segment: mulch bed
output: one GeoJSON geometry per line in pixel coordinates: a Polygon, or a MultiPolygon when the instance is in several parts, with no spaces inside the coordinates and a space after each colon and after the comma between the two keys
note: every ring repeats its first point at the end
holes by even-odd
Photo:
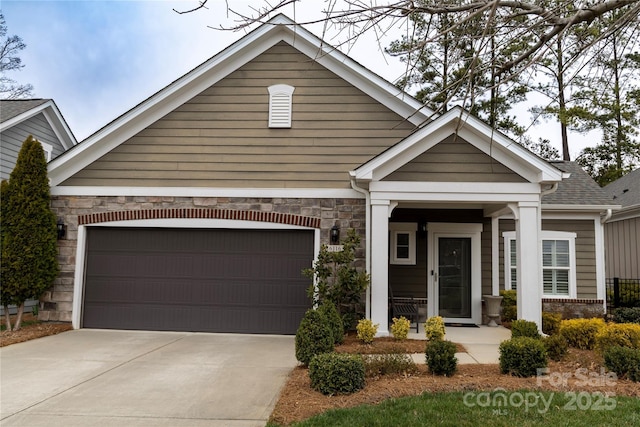
{"type": "MultiPolygon", "coordinates": [[[[36,318],[31,313],[23,314],[23,321],[22,328],[18,331],[2,331],[0,334],[0,347],[27,341],[34,339],[56,334],[73,329],[72,325],[69,323],[47,322],[38,323],[36,318]],[[28,322],[37,322],[32,324],[24,324],[28,322]]],[[[12,326],[16,316],[11,316],[12,326]]],[[[2,322],[4,325],[4,317],[2,317],[2,322]]]]}
{"type": "MultiPolygon", "coordinates": [[[[534,390],[545,390],[557,392],[578,391],[612,393],[616,396],[630,396],[640,398],[640,384],[625,380],[616,380],[614,385],[605,385],[599,376],[603,362],[602,358],[597,352],[571,349],[562,362],[549,362],[550,372],[554,374],[556,379],[566,373],[568,377],[566,384],[534,378],[520,378],[501,374],[497,364],[478,365],[459,365],[457,373],[451,377],[436,376],[429,373],[426,365],[418,365],[418,373],[413,375],[391,375],[368,378],[364,389],[350,395],[325,396],[311,388],[307,369],[299,366],[292,371],[283,389],[270,418],[272,422],[282,425],[286,425],[306,419],[331,409],[352,407],[364,404],[375,404],[391,398],[418,395],[423,393],[504,389],[509,390],[529,389],[534,390]],[[586,381],[579,374],[597,376],[591,381],[586,381]],[[576,371],[581,368],[585,371],[576,371]]],[[[395,350],[402,348],[402,353],[423,353],[426,341],[416,340],[408,340],[400,343],[390,338],[377,338],[372,346],[365,346],[348,337],[344,345],[336,348],[338,352],[348,352],[381,353],[390,346],[395,350]]]]}

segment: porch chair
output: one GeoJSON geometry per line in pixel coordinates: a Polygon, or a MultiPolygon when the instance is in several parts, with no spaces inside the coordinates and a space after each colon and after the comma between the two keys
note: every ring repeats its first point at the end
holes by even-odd
{"type": "Polygon", "coordinates": [[[389,286],[389,298],[391,302],[392,313],[392,317],[398,318],[402,316],[408,319],[411,323],[415,322],[416,326],[416,332],[420,332],[419,331],[418,303],[412,299],[414,297],[408,297],[394,298],[392,290],[389,286]]]}

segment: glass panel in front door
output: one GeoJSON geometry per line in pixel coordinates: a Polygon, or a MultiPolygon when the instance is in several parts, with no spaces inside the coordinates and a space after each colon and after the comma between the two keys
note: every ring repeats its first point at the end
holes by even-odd
{"type": "Polygon", "coordinates": [[[471,238],[438,237],[438,289],[439,315],[445,318],[471,318],[471,238]]]}

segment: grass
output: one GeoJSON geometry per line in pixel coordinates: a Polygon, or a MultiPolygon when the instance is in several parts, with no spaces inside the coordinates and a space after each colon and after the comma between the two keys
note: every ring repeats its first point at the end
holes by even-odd
{"type": "MultiPolygon", "coordinates": [[[[418,396],[388,400],[378,405],[363,405],[355,408],[332,410],[293,425],[298,426],[414,426],[432,425],[464,427],[469,426],[554,426],[575,427],[612,425],[619,426],[640,426],[640,399],[629,397],[605,397],[601,394],[584,392],[572,393],[522,390],[511,392],[474,392],[428,393],[418,396]],[[499,405],[501,397],[506,397],[506,404],[499,405]]],[[[275,427],[274,423],[268,426],[275,427]]]]}

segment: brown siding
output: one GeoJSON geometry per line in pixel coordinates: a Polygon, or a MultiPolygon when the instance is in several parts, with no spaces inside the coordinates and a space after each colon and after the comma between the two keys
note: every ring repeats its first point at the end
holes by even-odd
{"type": "Polygon", "coordinates": [[[481,260],[482,282],[482,295],[486,294],[491,295],[492,293],[492,241],[491,237],[492,231],[490,218],[485,218],[483,224],[483,230],[481,234],[481,260]]]}
{"type": "Polygon", "coordinates": [[[607,277],[632,278],[640,278],[640,218],[632,218],[624,220],[612,222],[605,225],[605,239],[606,273],[607,277]]]}
{"type": "MultiPolygon", "coordinates": [[[[542,230],[554,231],[575,232],[577,236],[575,241],[576,253],[576,268],[577,298],[597,299],[595,239],[594,222],[589,220],[542,220],[542,230]]],[[[501,220],[500,225],[500,288],[504,289],[504,252],[502,232],[515,230],[515,226],[513,220],[501,220]]]]}
{"type": "Polygon", "coordinates": [[[229,75],[70,178],[62,185],[217,187],[284,188],[289,187],[350,188],[348,172],[383,151],[409,134],[414,127],[361,91],[285,43],[280,43],[229,75]],[[268,129],[268,86],[284,83],[294,86],[292,124],[291,129],[268,129]]]}
{"type": "Polygon", "coordinates": [[[451,135],[441,142],[388,176],[383,180],[392,181],[421,181],[444,182],[527,182],[523,178],[467,142],[462,138],[451,135]]]}

